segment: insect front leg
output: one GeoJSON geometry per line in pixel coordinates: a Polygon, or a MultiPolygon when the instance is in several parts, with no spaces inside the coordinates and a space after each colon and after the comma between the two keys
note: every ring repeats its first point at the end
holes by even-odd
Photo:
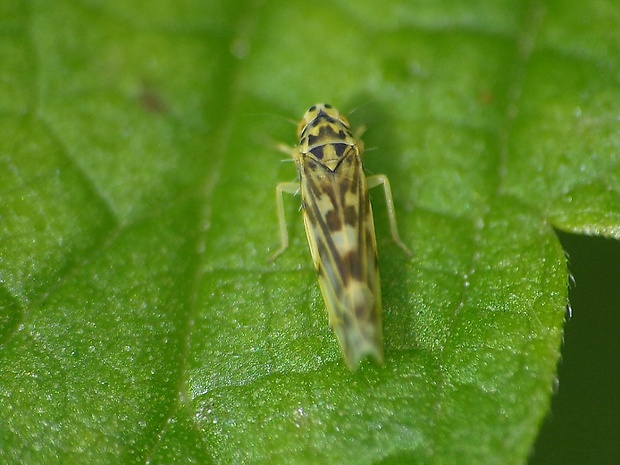
{"type": "Polygon", "coordinates": [[[276,193],[277,211],[279,223],[280,243],[280,248],[268,258],[272,261],[285,251],[288,246],[288,235],[284,209],[283,197],[283,193],[297,194],[299,190],[299,184],[294,182],[286,182],[277,184],[276,193]]]}
{"type": "Polygon", "coordinates": [[[388,178],[384,175],[374,175],[367,178],[368,189],[382,185],[384,191],[392,239],[409,257],[413,254],[410,251],[400,238],[398,231],[396,220],[392,194],[390,184],[388,178]]]}

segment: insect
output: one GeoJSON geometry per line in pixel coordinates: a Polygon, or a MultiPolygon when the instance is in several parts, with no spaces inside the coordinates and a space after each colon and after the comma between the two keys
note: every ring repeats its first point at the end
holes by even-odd
{"type": "Polygon", "coordinates": [[[279,146],[291,155],[297,166],[300,183],[279,183],[276,190],[281,246],[271,258],[279,256],[288,247],[288,238],[282,193],[301,194],[305,229],[321,290],[328,312],[330,326],[335,333],[346,363],[351,370],[355,370],[362,359],[371,355],[379,364],[383,364],[382,329],[381,320],[382,306],[376,242],[372,210],[367,189],[383,185],[393,240],[410,256],[410,252],[399,238],[389,180],[383,175],[365,177],[363,170],[362,159],[364,144],[359,138],[363,129],[354,135],[346,118],[329,104],[315,104],[306,112],[297,129],[299,145],[294,148],[279,146]]]}

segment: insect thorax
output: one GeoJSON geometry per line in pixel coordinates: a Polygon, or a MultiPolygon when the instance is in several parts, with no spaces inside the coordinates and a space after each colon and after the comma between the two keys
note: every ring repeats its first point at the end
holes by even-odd
{"type": "Polygon", "coordinates": [[[351,150],[356,150],[360,156],[362,152],[362,144],[353,137],[348,120],[329,104],[317,104],[309,109],[304,116],[298,127],[299,153],[303,156],[309,157],[333,171],[337,168],[340,163],[351,150]]]}

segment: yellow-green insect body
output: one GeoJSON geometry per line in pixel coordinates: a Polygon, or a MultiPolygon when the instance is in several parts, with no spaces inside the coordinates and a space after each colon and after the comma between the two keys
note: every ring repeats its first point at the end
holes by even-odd
{"type": "Polygon", "coordinates": [[[301,184],[285,183],[278,185],[278,208],[282,246],[275,255],[283,251],[288,244],[281,192],[301,193],[305,228],[320,286],[328,311],[330,327],[334,330],[347,365],[354,370],[363,358],[371,355],[378,363],[383,364],[382,331],[381,319],[382,307],[376,243],[372,210],[367,188],[382,184],[385,191],[393,238],[404,250],[408,251],[399,239],[393,213],[393,206],[388,180],[383,176],[365,177],[362,164],[363,142],[355,137],[346,118],[328,104],[317,104],[309,109],[298,126],[299,145],[291,151],[298,170],[301,184]]]}

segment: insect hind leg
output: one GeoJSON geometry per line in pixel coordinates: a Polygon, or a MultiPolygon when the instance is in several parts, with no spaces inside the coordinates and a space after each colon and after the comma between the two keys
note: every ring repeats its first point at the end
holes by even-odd
{"type": "Polygon", "coordinates": [[[388,178],[384,175],[374,175],[367,178],[367,184],[369,189],[381,185],[383,186],[391,233],[392,239],[409,257],[413,254],[410,251],[400,238],[396,221],[394,204],[390,184],[388,178]]]}

